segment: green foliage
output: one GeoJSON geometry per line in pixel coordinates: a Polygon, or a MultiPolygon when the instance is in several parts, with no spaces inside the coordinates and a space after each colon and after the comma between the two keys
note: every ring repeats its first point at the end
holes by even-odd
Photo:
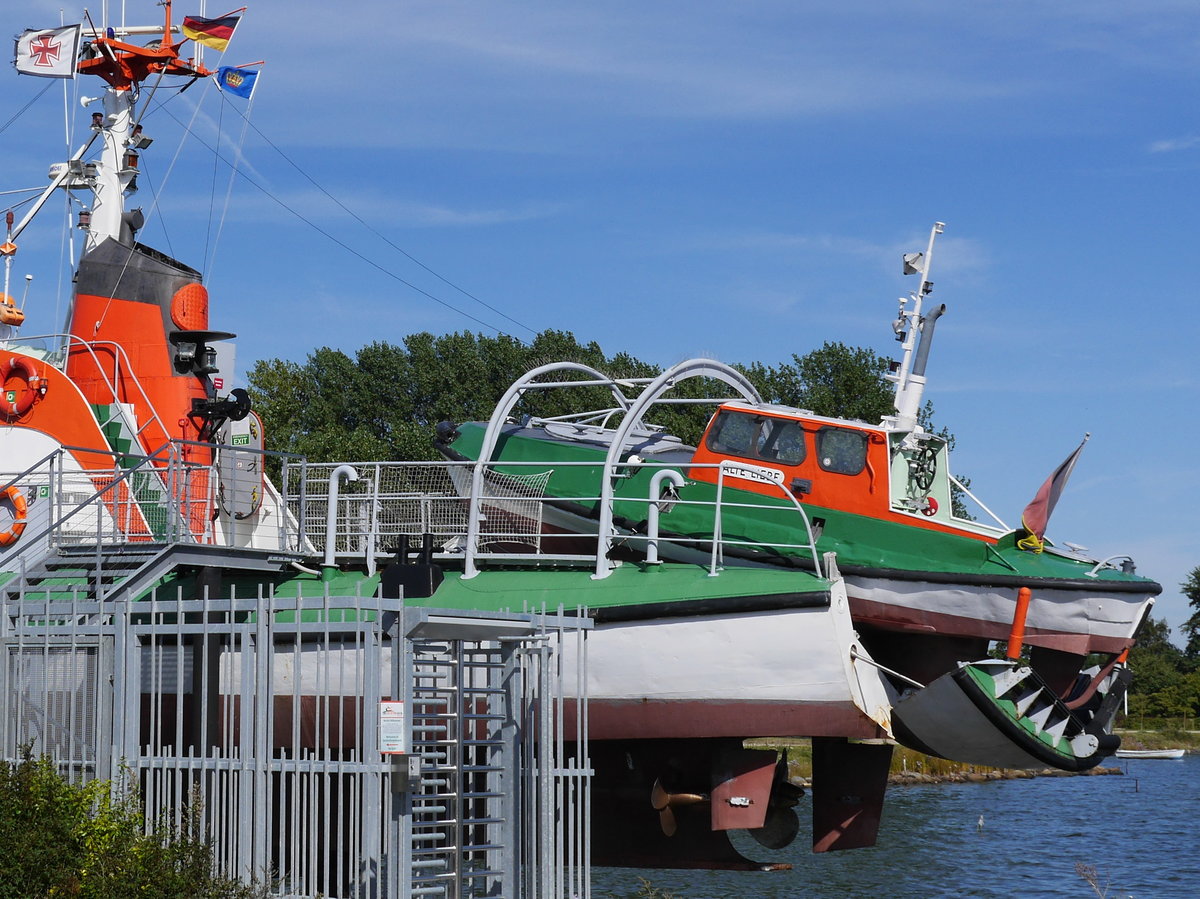
{"type": "Polygon", "coordinates": [[[803,356],[793,355],[792,362],[769,367],[757,361],[743,369],[767,402],[806,408],[821,416],[855,419],[877,424],[884,415],[894,414],[893,387],[884,377],[889,361],[869,349],[848,347],[840,342],[826,342],[822,347],[803,356]]]}
{"type": "Polygon", "coordinates": [[[105,780],[72,785],[60,776],[48,758],[34,759],[27,754],[19,763],[0,763],[0,899],[39,899],[43,897],[76,896],[85,899],[125,899],[135,896],[151,899],[246,899],[269,895],[266,889],[242,885],[214,874],[211,848],[200,836],[198,804],[194,802],[181,828],[163,822],[149,834],[144,831],[142,806],[134,788],[120,784],[116,790],[105,780]]]}
{"type": "Polygon", "coordinates": [[[1136,645],[1131,649],[1129,663],[1134,676],[1129,695],[1130,717],[1181,718],[1200,715],[1200,670],[1193,670],[1189,657],[1170,641],[1170,629],[1165,621],[1148,616],[1138,632],[1136,645]]]}
{"type": "Polygon", "coordinates": [[[1181,585],[1181,590],[1188,599],[1194,612],[1184,624],[1182,629],[1187,636],[1185,653],[1190,660],[1200,664],[1200,566],[1196,566],[1181,585]]]}
{"type": "MultiPolygon", "coordinates": [[[[426,332],[406,336],[402,346],[378,341],[360,349],[353,359],[337,349],[322,348],[311,354],[303,365],[276,359],[258,361],[248,376],[250,391],[272,450],[300,454],[314,461],[431,460],[437,457],[432,444],[434,426],[443,419],[458,422],[486,419],[504,390],[524,372],[551,361],[575,361],[624,376],[646,376],[657,371],[622,354],[608,360],[596,343],[582,345],[569,333],[546,330],[526,346],[507,336],[493,337],[465,332],[436,336],[426,332]]],[[[580,388],[573,399],[542,391],[530,395],[520,408],[523,413],[547,416],[609,404],[612,398],[600,388],[580,388]]]]}
{"type": "MultiPolygon", "coordinates": [[[[526,346],[507,336],[494,337],[466,332],[437,336],[424,332],[407,336],[400,346],[379,341],[362,348],[353,359],[341,351],[321,347],[303,365],[278,359],[258,361],[248,376],[251,395],[264,424],[271,450],[302,454],[313,461],[399,459],[433,459],[432,429],[442,419],[458,422],[486,419],[503,392],[517,377],[539,365],[562,361],[575,361],[621,378],[651,378],[661,370],[624,352],[607,357],[596,342],[582,344],[570,333],[547,329],[526,346]]],[[[825,346],[776,367],[757,362],[740,368],[768,401],[809,409],[821,415],[875,422],[893,411],[891,386],[883,376],[888,361],[870,350],[826,342],[825,346]]],[[[520,400],[518,413],[547,417],[612,406],[612,395],[603,387],[583,387],[570,391],[533,391],[520,400]]],[[[697,442],[712,410],[702,406],[681,405],[656,409],[655,421],[688,443],[697,442]]],[[[725,384],[690,378],[672,392],[673,397],[726,397],[731,392],[725,384]]]]}
{"type": "Polygon", "coordinates": [[[678,895],[654,886],[649,880],[639,877],[639,887],[637,891],[634,895],[635,899],[679,899],[678,895]]]}

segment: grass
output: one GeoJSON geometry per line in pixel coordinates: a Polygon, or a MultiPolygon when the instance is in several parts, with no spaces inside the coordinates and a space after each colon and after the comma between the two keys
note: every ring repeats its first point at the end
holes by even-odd
{"type": "MultiPolygon", "coordinates": [[[[971,774],[984,774],[1001,770],[986,766],[965,764],[923,754],[897,744],[893,749],[890,771],[894,776],[908,772],[926,775],[937,778],[971,774]]],[[[812,743],[807,739],[772,738],[760,740],[747,740],[745,744],[748,748],[773,749],[787,752],[789,776],[793,781],[812,779],[812,743]]]]}

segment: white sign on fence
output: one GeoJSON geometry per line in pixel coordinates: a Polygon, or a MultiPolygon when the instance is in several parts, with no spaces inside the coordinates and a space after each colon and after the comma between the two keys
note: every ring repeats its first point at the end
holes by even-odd
{"type": "Polygon", "coordinates": [[[407,751],[405,740],[405,703],[401,701],[384,700],[379,703],[379,738],[380,752],[385,755],[394,754],[403,754],[407,751]]]}

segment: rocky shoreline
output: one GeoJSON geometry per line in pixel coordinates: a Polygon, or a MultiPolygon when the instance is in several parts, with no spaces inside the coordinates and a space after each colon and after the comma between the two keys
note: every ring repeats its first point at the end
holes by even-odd
{"type": "Polygon", "coordinates": [[[1070,772],[1051,768],[1034,770],[1014,769],[992,770],[984,772],[954,772],[942,774],[928,774],[917,771],[904,771],[889,775],[889,785],[937,784],[946,783],[979,783],[1011,779],[1029,779],[1037,777],[1060,777],[1083,776],[1124,775],[1125,771],[1119,767],[1110,767],[1101,766],[1080,772],[1070,772]]]}
{"type": "MultiPolygon", "coordinates": [[[[942,773],[926,773],[918,771],[905,771],[890,773],[888,780],[889,786],[959,783],[982,783],[1001,780],[1028,779],[1043,777],[1102,776],[1127,774],[1123,768],[1115,766],[1099,766],[1092,769],[1080,772],[1070,772],[1051,768],[1033,770],[1017,769],[1001,769],[982,771],[957,771],[942,773]]],[[[807,789],[811,788],[811,778],[793,776],[790,780],[794,785],[807,789]]]]}

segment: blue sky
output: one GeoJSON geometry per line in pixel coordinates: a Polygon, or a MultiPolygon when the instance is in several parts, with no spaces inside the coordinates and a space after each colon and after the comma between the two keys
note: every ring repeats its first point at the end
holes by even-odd
{"type": "MultiPolygon", "coordinates": [[[[773,364],[833,339],[891,354],[894,299],[914,286],[899,273],[900,253],[923,248],[933,221],[948,223],[934,261],[935,300],[948,304],[928,372],[937,418],[959,436],[955,465],[1010,525],[1053,467],[1090,431],[1091,441],[1051,522],[1050,535],[1105,554],[1128,553],[1167,588],[1155,611],[1177,630],[1189,611],[1177,585],[1200,560],[1196,352],[1200,332],[1195,267],[1200,241],[1200,9],[1184,0],[1021,2],[606,2],[357,2],[342,7],[303,0],[263,0],[248,10],[224,62],[266,61],[250,120],[312,179],[385,237],[448,280],[522,324],[513,324],[416,266],[331,201],[252,130],[241,145],[240,165],[274,196],[375,264],[364,262],[243,181],[236,182],[216,241],[229,175],[196,140],[176,158],[179,127],[164,111],[145,119],[156,143],[142,158],[151,181],[167,186],[142,239],[204,269],[213,295],[213,326],[239,332],[239,365],[264,357],[301,358],[321,344],[352,351],[372,340],[484,327],[404,286],[399,278],[518,338],[551,326],[664,365],[695,355],[773,364]]],[[[12,186],[43,183],[45,162],[63,156],[62,103],[45,102],[5,131],[6,171],[27,173],[12,186]]],[[[29,231],[13,273],[37,273],[26,332],[56,329],[59,224],[29,231]]],[[[238,144],[245,105],[199,84],[166,108],[210,144],[219,127],[238,144]]],[[[57,23],[59,2],[32,2],[2,15],[11,33],[57,23]]],[[[4,120],[45,85],[8,74],[4,120]]],[[[130,16],[158,14],[149,3],[129,2],[130,16]]]]}

